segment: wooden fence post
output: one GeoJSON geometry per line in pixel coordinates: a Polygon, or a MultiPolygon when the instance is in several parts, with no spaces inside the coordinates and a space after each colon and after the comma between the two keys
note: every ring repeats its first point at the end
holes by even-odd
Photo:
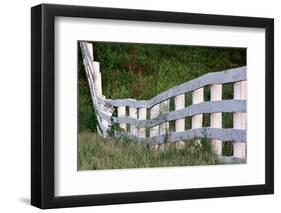
{"type": "MultiPolygon", "coordinates": [[[[141,120],[146,120],[147,118],[147,108],[139,108],[138,113],[138,119],[141,120]]],[[[138,136],[143,138],[146,137],[146,128],[138,128],[138,136]]]]}
{"type": "MultiPolygon", "coordinates": [[[[169,100],[165,100],[167,101],[162,101],[164,102],[160,103],[160,114],[164,114],[168,112],[169,112],[169,108],[170,102],[169,100]]],[[[159,133],[161,134],[165,134],[169,132],[169,122],[164,122],[166,123],[162,123],[161,122],[160,127],[159,133]]]]}
{"type": "Polygon", "coordinates": [[[100,67],[100,63],[96,61],[93,61],[93,77],[94,85],[96,92],[97,96],[102,96],[102,83],[101,76],[100,67]]]}
{"type": "MultiPolygon", "coordinates": [[[[157,104],[151,108],[150,111],[150,119],[153,119],[158,117],[159,115],[159,104],[157,104]]],[[[155,126],[150,128],[150,137],[156,136],[159,135],[159,125],[157,125],[155,126]]]]}
{"type": "MultiPolygon", "coordinates": [[[[132,107],[129,107],[129,117],[137,119],[137,109],[132,107]]],[[[137,135],[137,129],[134,125],[130,125],[130,133],[135,136],[137,135]]]]}
{"type": "MultiPolygon", "coordinates": [[[[194,90],[192,94],[192,104],[196,104],[200,103],[204,101],[204,88],[199,88],[201,89],[194,90]]],[[[200,114],[192,116],[192,129],[201,128],[202,128],[203,116],[203,114],[200,114]]],[[[200,144],[200,140],[196,140],[197,143],[200,144]]]]}
{"type": "Polygon", "coordinates": [[[94,61],[93,50],[93,44],[88,42],[83,42],[87,48],[88,50],[91,61],[94,61]]]}
{"type": "MultiPolygon", "coordinates": [[[[160,115],[163,115],[169,112],[170,106],[170,100],[166,100],[160,103],[160,115]]],[[[159,134],[162,135],[166,135],[166,137],[168,137],[169,129],[169,122],[164,122],[159,125],[159,134]]],[[[164,150],[165,146],[169,145],[167,144],[169,143],[162,143],[164,144],[160,144],[159,147],[160,150],[164,150]]],[[[169,142],[166,140],[169,138],[166,138],[165,142],[169,142]]]]}
{"type": "MultiPolygon", "coordinates": [[[[100,110],[106,114],[107,115],[111,117],[113,112],[113,108],[103,105],[100,104],[100,110]]],[[[109,130],[109,128],[110,122],[106,121],[108,120],[102,119],[102,124],[103,128],[105,128],[107,132],[105,136],[106,136],[109,130]]],[[[102,95],[101,97],[104,98],[106,97],[102,95]]]]}
{"type": "MultiPolygon", "coordinates": [[[[125,106],[121,106],[117,108],[118,117],[125,117],[126,115],[126,107],[125,106]]],[[[126,127],[126,123],[119,123],[120,128],[121,128],[126,131],[127,131],[126,127]]]]}
{"type": "MultiPolygon", "coordinates": [[[[84,44],[86,48],[86,52],[83,53],[86,54],[86,55],[88,59],[88,62],[90,65],[88,68],[92,84],[93,90],[94,90],[94,94],[96,97],[100,97],[105,98],[102,94],[102,82],[100,68],[100,63],[96,61],[94,61],[93,46],[93,44],[88,42],[84,42],[84,44]]],[[[102,111],[109,116],[111,116],[113,111],[113,110],[111,107],[103,105],[98,105],[98,110],[100,110],[102,111]]],[[[101,119],[101,126],[103,130],[107,130],[106,131],[101,134],[105,136],[107,135],[107,131],[109,127],[109,122],[103,119],[101,119]]]]}
{"type": "MultiPolygon", "coordinates": [[[[214,84],[213,86],[212,84],[210,89],[211,95],[211,101],[218,101],[222,100],[222,85],[220,84],[214,84]]],[[[211,113],[210,122],[210,126],[213,128],[222,128],[222,113],[218,112],[220,113],[211,113]]],[[[217,155],[222,155],[222,141],[220,140],[213,139],[212,142],[212,149],[214,154],[217,155]]]]}
{"type": "MultiPolygon", "coordinates": [[[[235,112],[234,114],[233,112],[233,128],[236,129],[246,129],[246,113],[239,112],[235,112]]],[[[239,82],[235,82],[234,85],[234,99],[241,99],[245,100],[247,95],[246,92],[246,81],[241,81],[239,82]]],[[[246,158],[246,143],[239,142],[235,141],[234,143],[233,141],[233,156],[237,158],[246,158]]]]}
{"type": "MultiPolygon", "coordinates": [[[[176,96],[175,99],[175,110],[179,110],[185,108],[185,94],[181,94],[183,95],[176,96]]],[[[179,119],[175,121],[175,132],[181,132],[185,131],[185,119],[183,118],[181,119],[179,119]]],[[[184,141],[178,141],[177,140],[176,145],[178,148],[182,148],[186,146],[185,145],[184,141]]]]}
{"type": "MultiPolygon", "coordinates": [[[[97,97],[101,97],[105,99],[106,98],[102,93],[102,81],[100,69],[100,63],[96,61],[91,61],[92,63],[92,75],[94,87],[96,94],[97,97]]],[[[110,116],[112,115],[113,110],[111,107],[104,105],[99,105],[101,110],[107,115],[110,116]]],[[[91,58],[91,60],[94,60],[93,49],[93,47],[91,43],[87,43],[88,50],[90,54],[91,58]]],[[[109,126],[109,122],[103,119],[102,120],[102,125],[108,132],[109,126]]]]}

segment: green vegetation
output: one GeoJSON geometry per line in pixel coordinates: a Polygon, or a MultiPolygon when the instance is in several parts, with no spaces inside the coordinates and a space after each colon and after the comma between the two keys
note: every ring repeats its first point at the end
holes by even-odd
{"type": "MultiPolygon", "coordinates": [[[[167,89],[198,77],[209,72],[213,72],[246,65],[246,49],[240,48],[219,48],[203,47],[160,45],[132,44],[110,43],[94,43],[94,54],[95,60],[100,62],[102,77],[103,94],[108,98],[124,98],[149,99],[161,92],[167,89]]],[[[119,143],[112,144],[113,139],[102,139],[97,137],[94,133],[96,130],[96,119],[93,107],[88,84],[82,60],[81,53],[79,53],[79,142],[79,164],[81,169],[115,168],[124,168],[152,166],[165,166],[169,163],[164,160],[166,164],[159,162],[164,158],[171,161],[171,165],[211,164],[212,159],[204,161],[187,161],[188,156],[194,156],[186,150],[178,151],[184,155],[189,155],[182,159],[177,151],[172,151],[166,150],[162,153],[154,152],[140,145],[129,145],[127,150],[120,151],[119,143]],[[128,162],[137,158],[141,163],[137,164],[123,161],[118,158],[118,153],[127,153],[128,162]],[[98,150],[104,153],[107,148],[105,147],[101,148],[102,144],[107,145],[114,150],[105,152],[109,155],[116,155],[115,157],[109,158],[102,157],[98,150]],[[116,158],[116,166],[102,162],[116,158]],[[177,153],[178,157],[171,158],[172,153],[177,153]],[[150,161],[146,155],[152,155],[150,161]],[[143,154],[138,155],[137,149],[143,154]],[[151,163],[152,158],[157,162],[151,163]],[[133,147],[138,147],[135,152],[133,147]],[[104,141],[108,140],[108,144],[104,141]],[[92,162],[100,162],[96,164],[92,162]]],[[[223,86],[223,99],[231,99],[233,95],[233,84],[227,84],[223,86]]],[[[223,128],[232,128],[232,114],[228,113],[223,113],[223,128]]],[[[231,143],[226,143],[223,149],[224,155],[231,155],[232,149],[231,143]]],[[[204,88],[204,98],[206,101],[210,100],[210,90],[208,86],[204,88]]],[[[210,121],[210,114],[204,114],[203,126],[208,126],[210,121]]],[[[186,105],[191,105],[191,93],[186,94],[186,105]]],[[[191,120],[186,117],[186,127],[191,128],[191,120]]],[[[174,102],[171,99],[170,104],[171,109],[173,109],[174,102]]],[[[170,121],[170,128],[173,128],[174,123],[170,121]]]]}
{"type": "Polygon", "coordinates": [[[196,47],[163,45],[145,45],[135,44],[95,43],[94,50],[95,60],[100,62],[102,75],[103,87],[103,92],[106,97],[111,98],[125,98],[148,99],[167,89],[195,78],[209,72],[217,71],[240,66],[245,65],[245,49],[196,47]]]}
{"type": "Polygon", "coordinates": [[[123,138],[102,138],[95,133],[84,131],[79,134],[79,160],[78,165],[80,170],[110,169],[133,168],[158,167],[186,166],[191,165],[207,165],[217,164],[218,162],[211,153],[211,144],[209,140],[205,139],[201,140],[201,146],[196,145],[195,141],[190,141],[188,146],[182,149],[177,149],[173,143],[168,146],[165,146],[164,150],[159,149],[155,149],[147,144],[142,144],[123,138]]]}

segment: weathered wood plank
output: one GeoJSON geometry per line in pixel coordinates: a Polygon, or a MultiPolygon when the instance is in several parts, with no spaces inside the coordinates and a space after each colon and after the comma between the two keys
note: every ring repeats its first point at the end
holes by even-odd
{"type": "Polygon", "coordinates": [[[100,70],[100,63],[96,61],[94,61],[92,62],[93,66],[93,70],[91,70],[92,72],[92,76],[94,84],[94,87],[96,91],[97,96],[100,97],[102,96],[102,82],[100,70]]]}
{"type": "MultiPolygon", "coordinates": [[[[170,104],[170,100],[167,100],[161,103],[160,104],[160,114],[162,114],[162,115],[166,113],[169,113],[170,104]]],[[[159,127],[160,130],[159,131],[160,134],[165,134],[169,132],[169,122],[163,122],[165,123],[161,123],[159,127]]]]}
{"type": "MultiPolygon", "coordinates": [[[[175,97],[175,111],[172,112],[179,112],[181,110],[185,109],[185,95],[180,95],[175,97]]],[[[182,118],[176,119],[175,124],[175,130],[176,132],[180,132],[185,130],[185,121],[184,117],[180,117],[182,118]]]]}
{"type": "MultiPolygon", "coordinates": [[[[181,110],[185,108],[185,94],[181,94],[183,95],[176,96],[175,99],[175,110],[181,110]]],[[[180,132],[185,131],[185,119],[184,117],[176,120],[175,121],[175,132],[180,132]]],[[[184,141],[177,141],[176,143],[176,147],[179,148],[184,148],[185,146],[185,145],[184,141]]]]}
{"type": "MultiPolygon", "coordinates": [[[[246,110],[246,101],[244,100],[221,100],[223,101],[218,101],[204,102],[197,104],[189,106],[183,109],[174,111],[159,115],[157,118],[149,120],[139,120],[134,118],[128,117],[112,117],[113,121],[119,123],[125,123],[136,126],[136,127],[141,128],[147,128],[155,126],[168,121],[176,120],[195,115],[205,113],[228,112],[245,112],[246,110]]],[[[110,121],[111,117],[108,116],[101,112],[100,113],[101,118],[110,121]]]]}
{"type": "Polygon", "coordinates": [[[239,141],[242,143],[246,143],[246,130],[236,129],[227,129],[213,128],[207,127],[205,128],[191,129],[181,132],[174,132],[167,135],[167,134],[158,135],[150,138],[143,138],[131,135],[131,134],[124,132],[117,132],[114,134],[118,137],[119,136],[123,136],[128,137],[139,142],[148,143],[160,144],[166,142],[164,141],[172,142],[188,140],[197,139],[202,138],[215,139],[223,141],[239,141]]]}
{"type": "MultiPolygon", "coordinates": [[[[121,106],[117,108],[118,118],[126,118],[126,108],[125,106],[121,106]]],[[[127,131],[126,124],[128,122],[122,122],[122,119],[118,119],[118,121],[120,128],[121,128],[125,131],[127,131]]]]}
{"type": "Polygon", "coordinates": [[[239,164],[246,163],[246,158],[239,158],[231,156],[217,156],[218,161],[222,164],[239,164]]]}
{"type": "MultiPolygon", "coordinates": [[[[233,127],[237,129],[246,129],[246,113],[242,112],[236,112],[234,113],[233,114],[233,127]]],[[[242,81],[234,83],[234,99],[241,99],[246,100],[246,81],[242,81]]],[[[246,158],[246,144],[242,143],[238,140],[233,143],[233,153],[234,157],[242,158],[246,158]]]]}
{"type": "MultiPolygon", "coordinates": [[[[193,106],[196,105],[198,106],[198,104],[204,102],[204,88],[199,88],[201,89],[194,90],[192,94],[192,102],[193,106]]],[[[192,116],[192,129],[199,128],[203,127],[202,126],[203,120],[203,115],[201,111],[200,113],[196,113],[196,114],[192,116]]],[[[212,101],[211,103],[213,103],[212,101]]]]}
{"type": "MultiPolygon", "coordinates": [[[[159,116],[160,111],[160,107],[158,103],[157,105],[153,106],[150,110],[150,118],[154,120],[158,118],[159,116]]],[[[151,125],[149,132],[149,136],[151,137],[159,135],[159,125],[153,125],[152,127],[151,125]]]]}
{"type": "Polygon", "coordinates": [[[182,84],[169,89],[162,93],[161,93],[149,100],[140,100],[136,102],[129,99],[113,99],[115,100],[98,98],[99,103],[105,104],[109,104],[113,106],[127,106],[137,108],[150,108],[159,103],[171,98],[203,87],[207,85],[216,84],[221,84],[246,80],[246,66],[242,66],[244,67],[240,67],[219,72],[215,72],[209,73],[197,78],[182,84]]]}
{"type": "MultiPolygon", "coordinates": [[[[211,101],[218,101],[222,100],[222,84],[213,84],[215,85],[211,85],[210,89],[211,97],[211,101]]],[[[215,113],[211,113],[210,120],[210,126],[214,128],[222,128],[222,114],[221,112],[217,112],[215,113]]],[[[212,142],[212,150],[215,155],[221,155],[222,153],[222,141],[220,140],[213,139],[212,142]]]]}
{"type": "MultiPolygon", "coordinates": [[[[204,87],[197,89],[192,92],[192,104],[195,105],[204,102],[204,87]]],[[[191,127],[192,129],[201,128],[202,128],[203,122],[203,114],[196,114],[192,116],[192,120],[191,127]]],[[[201,139],[198,139],[194,142],[198,145],[201,145],[200,140],[201,139]]]]}
{"type": "MultiPolygon", "coordinates": [[[[137,119],[137,109],[130,107],[129,110],[129,116],[133,118],[137,119]]],[[[137,127],[133,126],[135,125],[130,125],[130,133],[133,135],[137,135],[137,127]]]]}
{"type": "MultiPolygon", "coordinates": [[[[146,120],[147,118],[147,109],[145,108],[141,108],[139,109],[138,110],[138,120],[146,120]]],[[[138,128],[138,136],[142,138],[146,137],[146,129],[144,128],[138,128]]]]}

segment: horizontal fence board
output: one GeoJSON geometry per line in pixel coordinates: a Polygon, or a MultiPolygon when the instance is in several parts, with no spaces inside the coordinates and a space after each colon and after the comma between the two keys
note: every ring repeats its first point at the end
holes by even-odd
{"type": "Polygon", "coordinates": [[[231,156],[217,156],[218,159],[220,163],[225,164],[233,164],[246,163],[246,158],[239,158],[231,156]]]}
{"type": "Polygon", "coordinates": [[[122,136],[131,138],[133,140],[143,143],[151,143],[160,144],[166,142],[175,142],[179,141],[196,139],[201,138],[215,139],[225,141],[240,141],[244,143],[246,143],[246,130],[235,129],[229,128],[231,129],[227,129],[213,128],[208,127],[204,128],[191,129],[181,132],[172,132],[174,133],[164,134],[160,135],[149,138],[143,138],[137,137],[125,132],[115,132],[115,136],[119,137],[123,137],[122,136]]]}
{"type": "Polygon", "coordinates": [[[241,67],[225,70],[226,71],[208,73],[202,76],[182,84],[169,89],[164,92],[157,95],[149,100],[132,101],[131,99],[113,99],[115,100],[108,99],[98,98],[99,103],[103,104],[107,104],[113,106],[127,106],[137,108],[150,108],[155,105],[168,99],[203,87],[208,85],[215,84],[221,84],[246,80],[246,66],[241,67]]]}
{"type": "Polygon", "coordinates": [[[135,126],[139,128],[147,128],[151,127],[170,121],[192,116],[195,115],[205,113],[228,112],[246,112],[246,100],[223,100],[221,101],[216,101],[204,102],[197,104],[192,105],[185,108],[160,115],[156,118],[149,120],[139,120],[134,118],[128,117],[111,117],[101,112],[100,113],[101,118],[107,120],[109,123],[112,119],[116,123],[126,123],[135,126]]]}

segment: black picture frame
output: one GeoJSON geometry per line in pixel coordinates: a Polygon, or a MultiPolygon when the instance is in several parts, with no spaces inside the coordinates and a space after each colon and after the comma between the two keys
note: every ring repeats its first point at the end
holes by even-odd
{"type": "Polygon", "coordinates": [[[114,204],[146,202],[222,197],[266,194],[270,194],[274,193],[274,20],[270,18],[264,18],[233,16],[200,14],[172,12],[138,10],[95,7],[42,4],[31,8],[31,204],[43,209],[50,208],[69,207],[114,204]],[[209,188],[187,189],[136,192],[103,194],[63,196],[57,197],[54,194],[55,184],[54,179],[55,175],[54,166],[55,118],[55,114],[54,55],[55,48],[54,39],[54,21],[57,16],[69,17],[92,18],[140,21],[208,25],[227,26],[231,26],[255,28],[264,28],[266,33],[265,64],[266,105],[265,150],[265,184],[257,185],[230,186],[209,188]]]}

